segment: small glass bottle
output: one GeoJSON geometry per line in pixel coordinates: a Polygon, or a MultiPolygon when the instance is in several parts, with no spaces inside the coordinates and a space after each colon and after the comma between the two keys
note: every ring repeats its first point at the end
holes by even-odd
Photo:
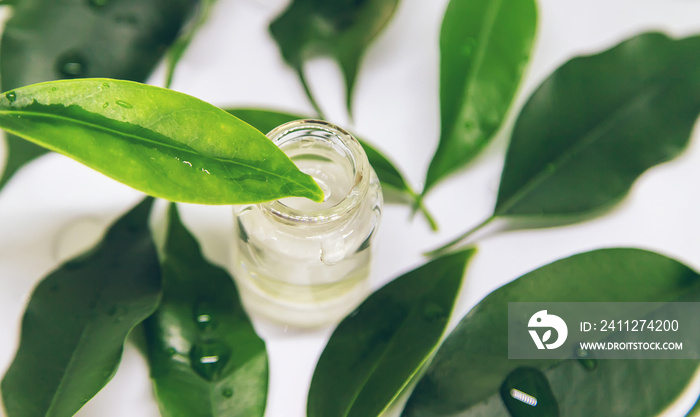
{"type": "Polygon", "coordinates": [[[333,322],[350,312],[367,294],[371,244],[380,219],[383,201],[380,183],[360,143],[348,132],[334,125],[318,120],[300,120],[281,125],[267,134],[295,163],[300,170],[312,176],[325,193],[325,200],[320,204],[304,198],[287,198],[267,203],[242,207],[236,214],[236,232],[234,246],[234,275],[238,283],[241,297],[247,308],[273,320],[297,326],[311,327],[333,322]]]}

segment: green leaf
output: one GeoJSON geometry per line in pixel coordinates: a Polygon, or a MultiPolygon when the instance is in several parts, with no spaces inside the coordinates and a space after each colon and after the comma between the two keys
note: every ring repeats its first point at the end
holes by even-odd
{"type": "Polygon", "coordinates": [[[242,306],[232,278],[226,271],[210,263],[203,257],[199,246],[194,238],[182,224],[176,208],[172,205],[162,266],[163,276],[163,299],[157,312],[145,322],[148,355],[155,392],[163,417],[232,417],[260,417],[264,414],[268,381],[268,365],[265,344],[257,335],[242,306]]]}
{"type": "Polygon", "coordinates": [[[466,165],[488,144],[502,124],[516,92],[531,52],[537,24],[537,8],[534,0],[505,1],[501,0],[451,0],[443,20],[440,38],[440,84],[441,130],[439,145],[428,170],[424,194],[440,180],[466,165]]]}
{"type": "Polygon", "coordinates": [[[655,253],[641,250],[620,248],[599,250],[576,255],[553,263],[529,273],[491,293],[470,311],[447,338],[409,400],[403,415],[407,417],[440,416],[510,416],[499,397],[499,390],[507,377],[522,377],[523,372],[530,374],[528,379],[550,386],[553,396],[543,406],[554,403],[562,416],[571,417],[605,416],[609,417],[656,416],[676,398],[691,380],[700,362],[696,360],[600,360],[594,368],[584,366],[576,360],[508,360],[508,302],[656,302],[697,301],[700,297],[700,275],[679,262],[655,253]]]}
{"type": "MultiPolygon", "coordinates": [[[[575,58],[563,65],[542,84],[529,99],[518,118],[507,153],[494,214],[479,227],[498,217],[531,220],[530,226],[551,226],[574,222],[601,213],[623,199],[636,179],[650,167],[674,158],[685,148],[700,110],[700,36],[674,40],[660,33],[648,33],[636,36],[600,54],[575,58]]],[[[472,233],[474,228],[433,253],[439,252],[461,241],[472,233]]]]}
{"type": "Polygon", "coordinates": [[[197,33],[207,22],[211,14],[212,9],[217,0],[200,0],[197,16],[195,18],[173,44],[169,49],[166,56],[167,60],[166,80],[165,87],[169,89],[172,83],[175,69],[181,59],[197,33]]]}
{"type": "Polygon", "coordinates": [[[169,90],[127,81],[103,79],[87,79],[49,82],[16,89],[0,97],[0,128],[70,157],[102,173],[148,194],[174,201],[207,204],[233,204],[262,202],[289,196],[307,197],[320,202],[324,194],[311,177],[299,171],[287,156],[259,131],[224,111],[190,96],[169,90]]]}
{"type": "Polygon", "coordinates": [[[576,58],[563,65],[539,87],[525,106],[516,124],[503,171],[495,212],[499,216],[572,216],[585,214],[609,206],[623,198],[639,175],[652,166],[676,157],[687,145],[691,131],[700,111],[700,37],[673,40],[660,33],[641,34],[599,55],[576,58]]]}
{"type": "Polygon", "coordinates": [[[351,114],[352,102],[352,94],[362,56],[370,43],[377,36],[390,20],[398,4],[398,0],[344,0],[338,1],[294,0],[290,5],[270,26],[270,32],[279,46],[284,59],[297,73],[313,106],[322,118],[322,114],[308,87],[304,74],[304,63],[310,56],[320,53],[331,56],[340,66],[345,78],[347,109],[351,114]]]}
{"type": "Polygon", "coordinates": [[[432,261],[398,278],[373,294],[354,312],[344,319],[335,330],[319,360],[312,380],[307,406],[307,417],[367,417],[378,416],[393,402],[426,361],[436,346],[446,326],[459,290],[466,265],[475,250],[467,249],[432,261]]]}
{"type": "MultiPolygon", "coordinates": [[[[395,166],[387,157],[363,140],[358,138],[367,156],[381,183],[386,202],[398,202],[412,204],[419,204],[419,197],[395,166]]],[[[278,126],[291,121],[311,118],[306,116],[267,110],[239,108],[241,109],[226,109],[226,111],[258,129],[262,132],[268,132],[278,126]]],[[[428,221],[432,229],[436,230],[437,226],[432,217],[425,207],[420,204],[420,208],[428,221]]]]}
{"type": "Polygon", "coordinates": [[[23,319],[19,350],[2,382],[2,394],[8,417],[59,417],[72,416],[113,377],[120,360],[125,340],[132,328],[153,313],[160,299],[160,271],[156,251],[148,229],[148,217],[152,203],[150,197],[116,222],[107,233],[103,242],[90,251],[64,264],[42,281],[34,290],[23,319]]]}
{"type": "MultiPolygon", "coordinates": [[[[23,0],[17,2],[5,27],[0,45],[0,73],[2,81],[0,90],[5,91],[40,82],[66,78],[102,77],[140,81],[146,80],[193,11],[199,0],[23,0]]],[[[7,162],[0,180],[0,189],[26,163],[47,152],[42,148],[13,136],[8,136],[7,162]]]]}

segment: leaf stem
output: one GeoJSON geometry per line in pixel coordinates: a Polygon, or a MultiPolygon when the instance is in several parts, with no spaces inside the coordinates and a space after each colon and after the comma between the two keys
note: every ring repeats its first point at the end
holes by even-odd
{"type": "Polygon", "coordinates": [[[430,257],[434,257],[443,254],[469,237],[476,232],[480,230],[487,225],[497,217],[495,215],[491,215],[490,217],[475,226],[453,240],[442,246],[438,248],[424,253],[424,256],[430,257]]]}
{"type": "Polygon", "coordinates": [[[320,119],[325,120],[325,117],[320,107],[316,101],[312,93],[308,84],[302,67],[297,67],[297,72],[303,87],[308,98],[315,111],[320,119]]]}
{"type": "Polygon", "coordinates": [[[414,201],[411,207],[411,213],[410,215],[412,219],[419,210],[422,213],[427,221],[432,231],[434,232],[438,231],[438,225],[434,218],[427,208],[423,202],[423,194],[418,194],[409,187],[408,186],[408,191],[414,201]]]}

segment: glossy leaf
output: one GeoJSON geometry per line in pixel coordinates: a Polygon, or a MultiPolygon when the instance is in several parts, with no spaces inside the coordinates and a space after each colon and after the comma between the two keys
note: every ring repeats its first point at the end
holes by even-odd
{"type": "Polygon", "coordinates": [[[304,62],[315,53],[322,53],[331,56],[340,66],[345,78],[347,107],[350,114],[352,105],[352,94],[361,60],[366,49],[373,39],[377,36],[390,20],[398,4],[398,0],[323,1],[313,0],[293,0],[288,8],[270,24],[270,32],[279,46],[284,59],[298,74],[308,96],[316,111],[323,116],[308,87],[304,74],[304,62]]]}
{"type": "Polygon", "coordinates": [[[167,55],[166,83],[165,84],[166,88],[170,88],[172,83],[175,69],[177,65],[185,53],[195,36],[199,31],[207,22],[211,14],[212,9],[218,0],[200,0],[197,16],[194,19],[168,50],[167,55]]]}
{"type": "Polygon", "coordinates": [[[432,261],[398,278],[373,294],[354,312],[344,319],[336,328],[318,362],[311,384],[307,406],[307,417],[371,417],[380,415],[397,397],[426,361],[436,346],[446,326],[462,281],[465,267],[474,250],[468,249],[432,261]]]}
{"type": "Polygon", "coordinates": [[[516,124],[504,167],[495,213],[500,216],[580,215],[609,206],[622,198],[639,175],[651,166],[672,159],[686,147],[700,109],[700,36],[674,40],[656,32],[637,36],[601,54],[573,59],[565,64],[540,86],[525,106],[516,124]]]}
{"type": "Polygon", "coordinates": [[[107,233],[103,242],[92,250],[64,264],[42,281],[33,292],[23,319],[19,350],[2,382],[2,395],[8,417],[59,417],[72,416],[111,379],[119,363],[125,340],[132,328],[153,313],[160,299],[160,271],[156,251],[148,229],[148,220],[152,199],[147,199],[115,223],[107,233]]]}
{"type": "MultiPolygon", "coordinates": [[[[5,91],[40,82],[69,78],[103,77],[141,81],[146,80],[195,8],[199,0],[22,0],[17,2],[5,27],[0,45],[0,73],[2,81],[0,90],[5,91]]],[[[38,156],[45,154],[47,150],[13,136],[8,136],[7,162],[0,180],[0,188],[24,165],[38,156]]]]}
{"type": "Polygon", "coordinates": [[[0,97],[0,128],[68,156],[115,179],[151,195],[174,201],[208,204],[231,204],[261,202],[292,195],[321,200],[324,194],[311,177],[299,171],[287,156],[259,131],[224,111],[190,96],[169,90],[127,81],[103,79],[88,79],[49,82],[16,89],[0,97]]]}
{"type": "Polygon", "coordinates": [[[532,49],[537,23],[537,8],[534,0],[497,1],[487,0],[451,0],[445,13],[440,36],[440,85],[441,131],[439,145],[428,169],[424,194],[443,178],[465,166],[488,144],[503,123],[508,110],[517,90],[532,49]]]}
{"type": "MultiPolygon", "coordinates": [[[[700,109],[700,36],[676,40],[659,33],[648,33],[634,37],[600,54],[575,58],[563,65],[536,90],[524,107],[516,122],[507,153],[494,214],[479,227],[498,217],[536,220],[538,226],[549,226],[575,222],[599,213],[611,207],[626,195],[634,182],[648,168],[671,159],[680,154],[687,144],[700,109]]],[[[475,230],[471,230],[434,252],[439,252],[463,240],[475,230]]]]}
{"type": "Polygon", "coordinates": [[[467,314],[445,341],[410,398],[402,416],[408,417],[439,416],[480,416],[503,417],[510,416],[500,397],[499,390],[506,379],[524,372],[544,377],[555,398],[540,404],[543,408],[556,406],[561,416],[572,417],[604,416],[608,417],[655,416],[674,401],[692,378],[700,362],[696,360],[600,360],[595,367],[573,360],[508,360],[508,302],[664,302],[700,300],[700,275],[679,262],[655,253],[634,249],[604,249],[576,255],[553,263],[529,273],[491,293],[467,314]]]}
{"type": "MultiPolygon", "coordinates": [[[[385,202],[398,202],[412,204],[416,204],[419,197],[409,185],[403,176],[389,159],[362,139],[358,139],[367,155],[369,161],[381,183],[385,198],[385,202]]],[[[230,113],[253,126],[262,132],[268,132],[278,126],[291,121],[311,118],[306,116],[267,110],[242,108],[240,109],[225,109],[230,113]]],[[[434,231],[438,228],[428,210],[421,205],[420,207],[434,231]]]]}
{"type": "Polygon", "coordinates": [[[163,279],[163,299],[157,312],[145,322],[148,355],[156,396],[163,417],[230,417],[262,417],[265,409],[268,379],[268,365],[265,344],[257,335],[242,306],[232,278],[226,271],[210,263],[203,257],[199,245],[181,222],[174,204],[170,214],[167,240],[162,261],[163,279]]]}

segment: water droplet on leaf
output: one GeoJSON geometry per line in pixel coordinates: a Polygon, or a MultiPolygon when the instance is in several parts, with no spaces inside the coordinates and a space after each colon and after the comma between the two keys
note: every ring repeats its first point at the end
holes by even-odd
{"type": "Polygon", "coordinates": [[[230,349],[220,342],[213,341],[195,344],[190,352],[191,365],[194,371],[203,378],[209,381],[216,381],[221,377],[224,369],[230,358],[231,353],[230,349]]]}
{"type": "Polygon", "coordinates": [[[67,52],[59,57],[56,63],[56,71],[60,74],[61,78],[71,79],[85,77],[87,73],[87,64],[85,58],[80,53],[74,52],[67,52]]]}
{"type": "Polygon", "coordinates": [[[200,331],[206,332],[210,331],[214,328],[216,324],[214,318],[216,315],[212,304],[206,301],[201,301],[196,304],[193,312],[195,322],[200,331]]]}
{"type": "Polygon", "coordinates": [[[16,101],[17,96],[15,92],[9,92],[7,93],[6,94],[6,98],[12,103],[16,101]]]}
{"type": "Polygon", "coordinates": [[[222,389],[222,395],[227,398],[232,398],[233,396],[233,389],[229,388],[230,387],[226,387],[222,389]]]}
{"type": "Polygon", "coordinates": [[[106,101],[102,106],[102,108],[107,108],[109,105],[108,101],[107,103],[106,101]]]}
{"type": "Polygon", "coordinates": [[[527,367],[522,367],[516,369],[507,376],[500,388],[500,395],[507,409],[512,417],[559,417],[559,411],[558,404],[551,389],[549,382],[543,373],[538,369],[527,367]]]}
{"type": "Polygon", "coordinates": [[[115,103],[121,107],[127,109],[133,109],[133,106],[129,103],[125,101],[121,100],[116,100],[115,103]]]}
{"type": "Polygon", "coordinates": [[[476,41],[475,39],[470,37],[466,39],[464,44],[462,48],[462,52],[465,57],[469,57],[472,53],[476,45],[476,41]]]}
{"type": "Polygon", "coordinates": [[[591,371],[596,369],[598,365],[598,361],[590,356],[589,352],[583,349],[579,348],[575,350],[575,355],[579,364],[584,367],[585,370],[591,371]]]}

